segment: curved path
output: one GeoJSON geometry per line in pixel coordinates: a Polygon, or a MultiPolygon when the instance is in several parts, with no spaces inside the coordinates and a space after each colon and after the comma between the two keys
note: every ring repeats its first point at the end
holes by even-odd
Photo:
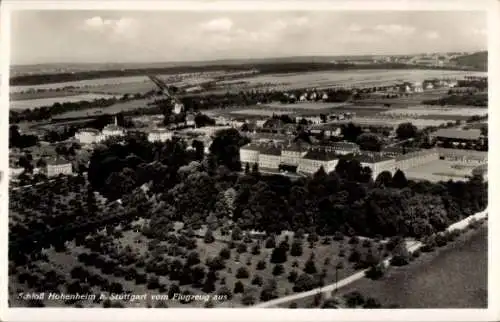
{"type": "MultiPolygon", "coordinates": [[[[331,297],[332,292],[365,277],[365,272],[369,269],[365,269],[357,272],[350,276],[339,281],[325,286],[308,291],[290,295],[255,305],[253,308],[265,308],[274,307],[286,303],[323,293],[327,298],[331,297]]],[[[446,230],[448,231],[456,229],[462,229],[466,227],[471,219],[481,219],[486,217],[488,212],[486,208],[484,211],[475,214],[451,225],[446,230]]],[[[407,248],[409,252],[413,252],[419,249],[422,245],[422,242],[414,241],[407,244],[407,248]]],[[[388,267],[391,258],[391,256],[382,262],[388,267]]]]}

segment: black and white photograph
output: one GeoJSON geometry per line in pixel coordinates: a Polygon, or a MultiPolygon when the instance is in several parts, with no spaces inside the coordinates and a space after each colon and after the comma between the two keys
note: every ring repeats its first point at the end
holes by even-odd
{"type": "Polygon", "coordinates": [[[313,6],[306,10],[225,10],[222,6],[216,10],[129,10],[117,9],[11,10],[9,15],[8,86],[8,106],[2,105],[3,180],[5,205],[2,209],[8,241],[5,282],[8,309],[37,308],[41,315],[46,309],[73,308],[75,317],[89,308],[156,309],[297,309],[317,309],[321,312],[384,309],[488,309],[489,287],[488,203],[488,109],[489,101],[488,10],[326,10],[313,6]]]}

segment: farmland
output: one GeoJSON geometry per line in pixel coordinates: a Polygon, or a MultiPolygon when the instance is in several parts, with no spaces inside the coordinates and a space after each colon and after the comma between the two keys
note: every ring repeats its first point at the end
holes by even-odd
{"type": "Polygon", "coordinates": [[[94,94],[80,94],[76,95],[70,95],[54,97],[50,97],[34,99],[20,100],[10,102],[10,109],[17,110],[31,109],[39,107],[50,106],[56,103],[74,102],[87,101],[92,101],[98,99],[106,99],[110,98],[115,97],[114,95],[94,94]]]}
{"type": "Polygon", "coordinates": [[[337,124],[345,124],[351,122],[364,126],[379,126],[396,127],[400,124],[410,122],[418,128],[424,128],[430,126],[438,126],[446,124],[449,120],[431,119],[409,118],[390,118],[378,116],[368,116],[362,117],[357,114],[357,116],[349,120],[344,120],[332,122],[330,123],[337,124]]]}
{"type": "Polygon", "coordinates": [[[277,89],[283,89],[287,90],[292,89],[314,87],[319,89],[335,85],[350,86],[383,86],[405,81],[413,82],[431,78],[441,78],[446,77],[450,78],[457,77],[461,78],[466,75],[486,75],[486,73],[479,73],[456,71],[426,70],[357,70],[353,71],[328,71],[303,73],[259,75],[251,77],[241,78],[236,80],[219,82],[221,84],[228,84],[245,82],[250,87],[262,84],[266,84],[270,87],[277,89]]]}
{"type": "Polygon", "coordinates": [[[147,76],[130,76],[128,77],[124,77],[106,78],[90,80],[75,81],[50,84],[30,85],[14,86],[10,86],[10,92],[23,92],[32,90],[43,89],[47,90],[67,87],[86,88],[97,87],[112,84],[118,85],[120,84],[137,83],[148,82],[147,76]]]}
{"type": "Polygon", "coordinates": [[[411,106],[407,108],[392,109],[381,113],[382,115],[401,116],[410,116],[418,118],[424,116],[433,115],[437,115],[445,117],[462,116],[469,117],[476,116],[484,116],[488,114],[488,108],[457,107],[443,107],[439,108],[430,106],[425,106],[421,105],[419,106],[411,106]]]}
{"type": "Polygon", "coordinates": [[[290,113],[286,111],[269,110],[263,109],[259,109],[256,108],[252,109],[242,109],[230,112],[230,114],[234,115],[251,116],[256,116],[269,117],[273,115],[293,115],[293,113],[290,113]]]}
{"type": "Polygon", "coordinates": [[[277,103],[265,104],[264,107],[268,108],[279,109],[302,110],[300,109],[307,110],[318,110],[338,108],[345,107],[351,105],[350,103],[335,103],[313,102],[299,103],[301,102],[293,104],[285,104],[277,103]]]}

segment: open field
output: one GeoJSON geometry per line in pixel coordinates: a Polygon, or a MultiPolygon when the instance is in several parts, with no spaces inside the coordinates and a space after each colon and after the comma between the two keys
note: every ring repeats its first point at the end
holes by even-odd
{"type": "Polygon", "coordinates": [[[44,89],[54,89],[68,87],[73,87],[80,88],[85,87],[89,88],[94,87],[112,84],[125,84],[130,83],[145,82],[149,79],[145,76],[128,76],[126,77],[104,78],[98,79],[66,82],[49,84],[33,85],[10,86],[10,93],[17,92],[22,92],[31,90],[44,89]]]}
{"type": "Polygon", "coordinates": [[[352,104],[348,103],[336,103],[314,102],[298,102],[300,103],[290,104],[273,103],[263,105],[267,108],[284,109],[293,109],[318,110],[338,108],[344,107],[348,107],[352,104]]]}
{"type": "Polygon", "coordinates": [[[424,128],[430,126],[437,126],[445,124],[449,121],[445,120],[427,119],[411,118],[394,118],[394,119],[378,117],[362,116],[357,113],[355,117],[350,120],[344,120],[332,122],[330,123],[337,124],[346,124],[351,122],[363,126],[379,126],[396,127],[400,124],[410,122],[418,128],[424,128]]]}
{"type": "Polygon", "coordinates": [[[35,99],[30,99],[18,101],[10,101],[10,109],[16,110],[31,109],[39,107],[50,106],[56,103],[76,102],[83,101],[92,101],[98,99],[106,99],[110,98],[115,97],[114,95],[94,94],[78,94],[80,95],[61,96],[55,97],[51,97],[35,99]]]}
{"type": "Polygon", "coordinates": [[[157,88],[150,80],[144,80],[146,81],[130,82],[119,84],[105,84],[97,86],[90,88],[80,88],[73,90],[76,92],[86,92],[90,91],[94,93],[117,94],[121,95],[126,94],[146,93],[152,90],[157,90],[157,88]]]}
{"type": "Polygon", "coordinates": [[[386,115],[405,116],[418,117],[431,115],[452,116],[464,116],[469,117],[477,115],[478,116],[484,116],[488,114],[488,108],[459,107],[435,107],[420,105],[416,106],[411,106],[407,108],[401,108],[391,109],[379,114],[386,115]]]}
{"type": "Polygon", "coordinates": [[[255,108],[253,109],[243,109],[235,111],[230,112],[230,114],[235,115],[240,115],[245,116],[243,115],[256,116],[262,116],[269,117],[273,115],[285,115],[283,114],[289,115],[294,114],[287,111],[270,110],[266,109],[259,109],[255,108]]]}
{"type": "Polygon", "coordinates": [[[59,97],[61,98],[69,96],[77,95],[81,95],[81,93],[75,91],[67,90],[59,90],[55,91],[49,91],[29,92],[25,92],[11,93],[9,96],[10,101],[19,101],[36,99],[53,98],[59,97]]]}
{"type": "Polygon", "coordinates": [[[79,110],[72,111],[57,115],[52,119],[57,119],[76,118],[81,117],[92,116],[109,113],[112,114],[118,113],[122,111],[126,111],[133,110],[139,108],[147,107],[147,103],[152,100],[146,99],[141,99],[139,100],[134,100],[126,102],[119,102],[111,106],[104,108],[93,108],[89,109],[79,110]]]}
{"type": "Polygon", "coordinates": [[[409,93],[408,96],[404,95],[397,97],[393,98],[377,97],[370,97],[359,99],[358,102],[368,104],[390,104],[395,107],[413,105],[419,105],[425,100],[433,100],[441,98],[444,96],[446,96],[449,90],[448,88],[443,88],[439,89],[426,90],[421,93],[409,93]]]}
{"type": "Polygon", "coordinates": [[[259,84],[266,84],[277,89],[288,89],[312,87],[321,88],[335,85],[340,86],[377,86],[392,85],[398,82],[408,81],[412,82],[419,81],[430,78],[461,78],[466,75],[478,75],[485,76],[487,73],[478,73],[458,71],[424,70],[356,70],[354,71],[328,71],[303,73],[265,75],[260,75],[252,77],[240,78],[236,80],[220,82],[222,84],[228,84],[241,82],[245,82],[251,86],[259,84]]]}
{"type": "Polygon", "coordinates": [[[466,177],[471,175],[473,169],[479,165],[477,164],[468,164],[460,162],[444,160],[436,160],[420,166],[411,168],[405,171],[405,173],[408,178],[433,181],[438,181],[442,180],[446,181],[450,179],[455,180],[466,180],[466,177]]]}
{"type": "Polygon", "coordinates": [[[456,241],[433,253],[425,253],[407,266],[401,267],[392,267],[384,278],[378,281],[371,280],[364,278],[340,290],[339,294],[346,294],[352,291],[358,291],[366,297],[375,297],[385,307],[395,304],[402,308],[487,308],[487,274],[488,262],[487,238],[488,232],[487,227],[483,226],[476,231],[470,231],[458,237],[456,241]]]}

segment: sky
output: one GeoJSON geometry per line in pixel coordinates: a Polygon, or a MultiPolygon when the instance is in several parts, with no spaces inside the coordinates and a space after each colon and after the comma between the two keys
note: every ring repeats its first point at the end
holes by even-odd
{"type": "Polygon", "coordinates": [[[16,11],[12,13],[11,38],[11,61],[13,65],[45,63],[102,63],[199,61],[225,59],[284,57],[297,56],[321,56],[378,54],[406,54],[428,52],[467,51],[485,50],[487,46],[487,19],[484,12],[454,11],[342,11],[269,11],[265,12],[219,11],[206,12],[184,11],[75,11],[16,11]]]}

